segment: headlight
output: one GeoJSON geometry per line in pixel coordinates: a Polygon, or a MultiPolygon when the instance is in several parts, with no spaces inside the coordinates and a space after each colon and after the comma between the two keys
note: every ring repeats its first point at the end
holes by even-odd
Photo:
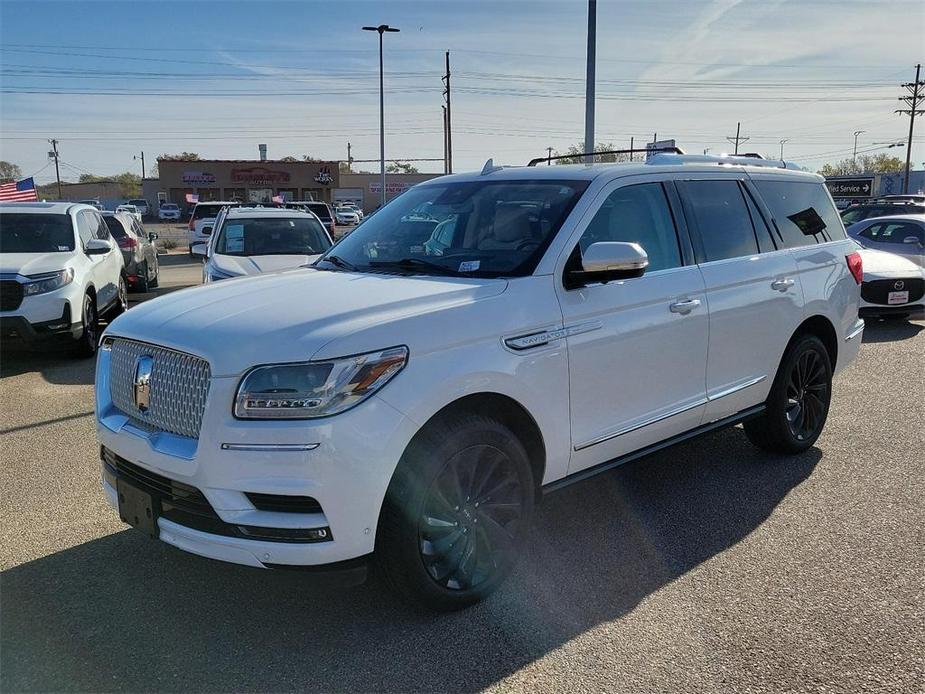
{"type": "Polygon", "coordinates": [[[360,403],[374,393],[401,371],[408,359],[408,348],[402,346],[328,361],[273,365],[257,367],[245,375],[237,390],[234,409],[235,417],[243,419],[301,419],[328,416],[342,412],[360,403]]]}
{"type": "Polygon", "coordinates": [[[68,268],[63,270],[55,272],[29,276],[29,281],[23,285],[23,292],[24,296],[36,295],[51,292],[65,286],[73,281],[74,277],[74,272],[72,268],[68,268]]]}

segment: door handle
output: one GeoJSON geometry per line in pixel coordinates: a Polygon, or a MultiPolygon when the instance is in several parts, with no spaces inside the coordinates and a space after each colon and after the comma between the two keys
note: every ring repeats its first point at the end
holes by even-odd
{"type": "Polygon", "coordinates": [[[674,313],[685,315],[689,313],[694,309],[700,306],[701,302],[699,299],[683,299],[669,305],[669,310],[674,313]]]}
{"type": "Polygon", "coordinates": [[[770,285],[773,290],[782,292],[786,292],[789,288],[793,286],[795,282],[792,278],[783,278],[774,280],[770,285]]]}

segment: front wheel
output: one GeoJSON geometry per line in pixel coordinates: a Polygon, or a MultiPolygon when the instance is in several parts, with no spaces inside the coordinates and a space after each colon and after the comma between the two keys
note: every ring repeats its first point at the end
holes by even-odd
{"type": "Polygon", "coordinates": [[[440,611],[458,610],[472,605],[493,592],[512,570],[532,517],[535,487],[527,453],[515,434],[498,421],[473,413],[429,425],[403,455],[387,493],[379,523],[376,551],[378,563],[388,583],[403,597],[418,605],[440,611]]]}
{"type": "Polygon", "coordinates": [[[99,320],[97,312],[95,299],[91,295],[87,294],[84,298],[82,310],[82,331],[81,336],[75,347],[75,352],[77,356],[86,357],[91,357],[95,355],[98,347],[99,333],[99,320]]]}
{"type": "Polygon", "coordinates": [[[813,445],[821,433],[826,420],[831,398],[832,368],[827,350],[819,338],[814,335],[802,335],[791,345],[783,359],[766,402],[766,410],[760,417],[744,422],[745,434],[754,445],[772,452],[790,454],[800,453],[813,445]]]}

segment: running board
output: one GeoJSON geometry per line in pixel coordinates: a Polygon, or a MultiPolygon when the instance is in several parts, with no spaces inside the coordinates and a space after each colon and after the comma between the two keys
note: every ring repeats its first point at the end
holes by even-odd
{"type": "Polygon", "coordinates": [[[732,426],[760,415],[764,412],[766,405],[762,404],[747,409],[728,417],[709,423],[638,450],[572,474],[543,486],[542,491],[544,495],[557,491],[572,484],[584,481],[599,474],[606,472],[626,463],[642,458],[659,451],[712,432],[732,426]]]}

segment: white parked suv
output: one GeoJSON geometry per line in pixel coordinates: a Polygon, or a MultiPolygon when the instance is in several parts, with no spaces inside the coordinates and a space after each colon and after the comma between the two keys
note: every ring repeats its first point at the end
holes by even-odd
{"type": "Polygon", "coordinates": [[[226,206],[236,207],[241,203],[229,202],[210,201],[197,203],[189,218],[188,229],[189,255],[193,256],[193,245],[200,243],[207,242],[212,232],[216,217],[221,209],[226,206]]]}
{"type": "Polygon", "coordinates": [[[203,267],[203,283],[269,272],[298,268],[312,262],[331,247],[332,241],[322,223],[313,213],[295,209],[242,207],[238,208],[224,208],[217,217],[211,238],[208,242],[194,245],[193,253],[207,257],[203,267]]]}
{"type": "Polygon", "coordinates": [[[78,354],[86,356],[95,355],[100,335],[99,318],[103,315],[117,316],[127,308],[127,291],[121,251],[112,238],[107,225],[97,210],[89,205],[69,203],[0,203],[0,334],[4,348],[51,346],[73,347],[78,354]]]}
{"type": "Polygon", "coordinates": [[[464,608],[494,590],[507,574],[524,540],[535,504],[543,494],[690,437],[744,421],[747,437],[761,448],[792,456],[814,445],[826,420],[835,375],[856,357],[864,325],[857,316],[862,265],[820,177],[752,159],[656,155],[646,164],[498,168],[435,179],[406,190],[308,268],[210,284],[149,301],[118,319],[105,333],[96,371],[97,415],[105,495],[124,521],[185,551],[254,567],[347,567],[374,557],[391,585],[409,599],[437,609],[464,608]],[[427,218],[409,214],[428,202],[427,218]]]}

